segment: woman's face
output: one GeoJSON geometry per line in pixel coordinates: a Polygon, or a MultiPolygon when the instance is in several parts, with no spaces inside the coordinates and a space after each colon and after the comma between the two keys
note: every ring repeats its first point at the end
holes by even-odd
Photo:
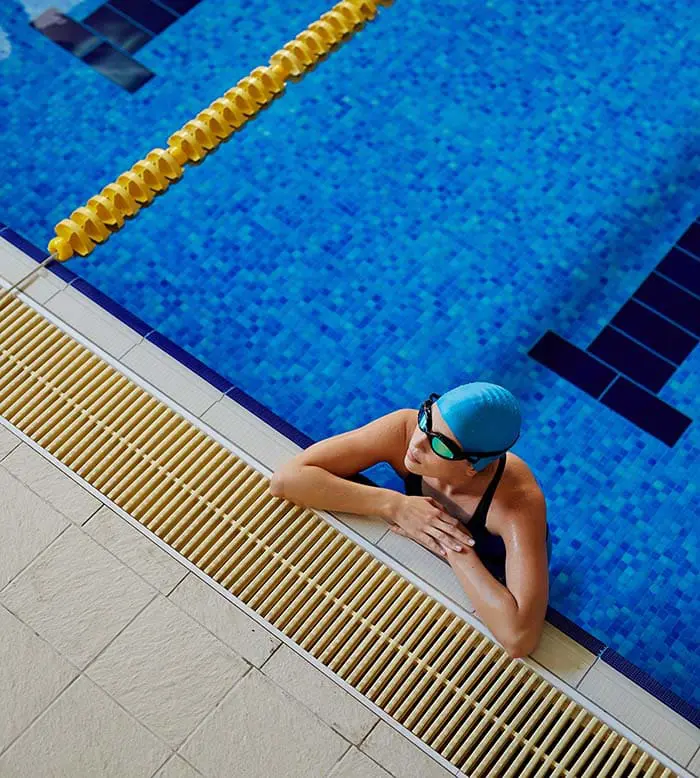
{"type": "MultiPolygon", "coordinates": [[[[467,460],[452,461],[441,458],[432,450],[428,436],[422,432],[417,424],[410,440],[403,464],[411,473],[438,478],[444,481],[458,481],[463,480],[465,475],[472,476],[478,474],[467,460]]],[[[435,402],[431,407],[432,422],[431,427],[432,431],[441,433],[460,445],[450,429],[444,421],[435,402]]]]}

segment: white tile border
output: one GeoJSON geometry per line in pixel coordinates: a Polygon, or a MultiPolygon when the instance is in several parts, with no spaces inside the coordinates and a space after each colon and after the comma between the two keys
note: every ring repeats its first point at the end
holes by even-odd
{"type": "MultiPolygon", "coordinates": [[[[419,748],[459,778],[468,778],[409,731],[273,626],[149,530],[1,416],[0,423],[20,438],[25,443],[48,459],[63,472],[145,535],[194,574],[221,594],[270,632],[361,702],[388,724],[399,731],[419,748]]],[[[131,380],[252,467],[269,478],[273,472],[268,466],[211,427],[188,410],[180,406],[121,362],[25,293],[16,294],[23,302],[131,380]]],[[[314,511],[339,531],[365,550],[482,633],[497,642],[485,625],[459,605],[402,565],[376,545],[326,511],[314,511]]],[[[551,684],[633,743],[639,745],[662,764],[667,766],[683,778],[694,778],[690,773],[596,704],[541,665],[528,657],[521,660],[551,684]]],[[[273,429],[258,418],[261,431],[273,429]]],[[[0,277],[0,288],[10,286],[0,277]]],[[[94,305],[107,314],[101,307],[90,301],[94,305]]]]}

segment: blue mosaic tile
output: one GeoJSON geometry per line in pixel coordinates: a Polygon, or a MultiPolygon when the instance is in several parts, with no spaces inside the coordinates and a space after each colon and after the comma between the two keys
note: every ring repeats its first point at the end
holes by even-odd
{"type": "Polygon", "coordinates": [[[152,39],[152,35],[131,22],[124,16],[105,4],[84,19],[83,23],[95,30],[111,42],[125,51],[131,53],[137,51],[152,39]]]}
{"type": "Polygon", "coordinates": [[[154,34],[161,33],[177,19],[176,15],[150,0],[109,0],[109,4],[129,17],[154,34]]]}
{"type": "Polygon", "coordinates": [[[110,44],[104,42],[82,58],[84,62],[116,84],[133,93],[139,89],[155,75],[142,65],[119,51],[110,44]]]}
{"type": "MultiPolygon", "coordinates": [[[[580,353],[610,324],[679,366],[655,399],[689,419],[697,420],[700,368],[690,304],[675,280],[634,293],[672,249],[689,252],[700,184],[696,137],[700,55],[688,30],[696,28],[696,7],[685,0],[656,4],[596,0],[582,4],[501,2],[497,8],[485,4],[393,5],[271,106],[91,254],[68,263],[78,274],[310,441],[349,430],[398,407],[415,407],[428,394],[467,380],[492,380],[513,390],[523,407],[524,429],[516,448],[544,489],[554,543],[550,606],[694,706],[700,704],[697,577],[700,551],[693,521],[700,512],[698,488],[687,476],[700,466],[700,433],[694,420],[672,446],[534,360],[528,352],[549,331],[580,353]],[[659,348],[663,321],[676,338],[666,352],[659,348]]],[[[328,9],[328,3],[251,0],[247,4],[206,1],[139,51],[139,60],[157,76],[133,94],[118,90],[30,27],[14,0],[0,4],[0,23],[14,47],[1,65],[0,100],[6,131],[0,190],[0,217],[40,246],[47,245],[53,225],[178,128],[328,9]]],[[[402,488],[389,465],[376,465],[363,476],[386,488],[402,488]]],[[[70,10],[80,20],[101,4],[91,0],[70,10]]]]}

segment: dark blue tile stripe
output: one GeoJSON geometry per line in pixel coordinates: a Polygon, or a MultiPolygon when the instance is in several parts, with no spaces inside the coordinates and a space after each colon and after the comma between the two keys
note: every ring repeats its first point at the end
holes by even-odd
{"type": "Polygon", "coordinates": [[[234,386],[232,382],[222,376],[191,355],[184,349],[173,342],[165,336],[153,329],[145,338],[157,346],[187,367],[213,386],[224,393],[228,392],[234,386]]]}
{"type": "Polygon", "coordinates": [[[655,354],[620,332],[610,327],[605,327],[589,346],[587,351],[652,392],[659,392],[675,371],[675,366],[655,354]]]}
{"type": "Polygon", "coordinates": [[[43,261],[48,255],[48,252],[40,249],[13,230],[7,227],[3,237],[33,259],[39,262],[43,261]]]}
{"type": "Polygon", "coordinates": [[[697,298],[686,292],[653,271],[634,293],[633,297],[639,300],[668,318],[695,335],[700,337],[700,308],[697,298]]]}
{"type": "Polygon", "coordinates": [[[698,343],[698,339],[691,335],[663,317],[634,300],[630,298],[611,321],[611,325],[625,332],[654,351],[678,365],[687,357],[698,343]]]}
{"type": "Polygon", "coordinates": [[[592,653],[598,656],[606,649],[606,645],[578,625],[548,605],[546,617],[547,621],[569,637],[573,639],[582,646],[592,653]]]}
{"type": "Polygon", "coordinates": [[[76,21],[54,9],[49,9],[30,22],[31,26],[41,33],[47,38],[75,56],[80,58],[99,44],[99,38],[76,21]]]}
{"type": "Polygon", "coordinates": [[[178,16],[149,0],[109,0],[109,5],[115,8],[153,34],[159,34],[179,18],[178,16]]]}
{"type": "Polygon", "coordinates": [[[154,330],[148,325],[139,318],[96,288],[88,282],[78,277],[76,279],[71,286],[76,289],[113,315],[122,322],[134,330],[143,337],[154,330]]]}
{"type": "Polygon", "coordinates": [[[288,438],[304,449],[312,445],[315,441],[300,431],[263,405],[239,388],[232,386],[226,395],[260,418],[288,438]]]}
{"type": "MultiPolygon", "coordinates": [[[[700,726],[700,711],[663,686],[642,670],[553,608],[548,607],[546,617],[548,622],[624,675],[678,714],[696,726],[700,726]]],[[[308,448],[315,441],[299,431],[256,400],[238,388],[154,330],[150,330],[146,337],[208,382],[303,448],[308,448]]],[[[28,245],[33,251],[34,258],[44,259],[45,254],[0,222],[0,233],[20,249],[28,245]],[[14,240],[7,237],[8,232],[14,240]]],[[[148,326],[127,311],[126,316],[119,319],[130,327],[137,321],[141,328],[148,326]]],[[[378,486],[373,480],[360,473],[349,479],[370,486],[378,486]]],[[[82,291],[91,286],[71,273],[76,280],[72,285],[82,291]]],[[[98,291],[99,299],[92,297],[99,304],[110,298],[98,291]]],[[[59,263],[52,263],[48,269],[67,270],[59,263]]],[[[113,301],[109,301],[114,308],[109,311],[125,310],[113,301]]]]}
{"type": "Polygon", "coordinates": [[[136,91],[154,77],[154,73],[107,42],[103,42],[98,47],[82,57],[82,61],[89,65],[95,70],[119,86],[131,93],[136,91]]]}
{"type": "Polygon", "coordinates": [[[700,258],[700,226],[696,223],[690,224],[690,226],[677,242],[677,244],[696,257],[700,258]]]}
{"type": "Polygon", "coordinates": [[[700,261],[696,260],[692,256],[677,248],[673,248],[657,267],[657,271],[675,282],[693,294],[700,296],[700,261]]]}
{"type": "Polygon", "coordinates": [[[200,0],[154,0],[154,1],[181,16],[185,14],[200,2],[200,0]]]}
{"type": "Polygon", "coordinates": [[[634,665],[611,648],[607,647],[600,656],[601,660],[620,672],[650,694],[696,726],[700,727],[700,709],[688,703],[673,692],[664,687],[647,673],[634,665]]]}
{"type": "Polygon", "coordinates": [[[528,355],[551,370],[592,396],[598,398],[615,377],[616,373],[609,367],[601,362],[593,356],[573,345],[552,331],[547,331],[531,349],[528,355]]]}
{"type": "Polygon", "coordinates": [[[91,14],[84,19],[83,23],[96,31],[106,39],[126,52],[133,53],[152,40],[152,35],[146,31],[132,23],[132,21],[107,5],[102,5],[91,14]]]}
{"type": "Polygon", "coordinates": [[[618,376],[611,386],[600,399],[601,403],[669,446],[674,446],[693,420],[655,396],[622,376],[618,376]]]}
{"type": "MultiPolygon", "coordinates": [[[[40,263],[48,256],[48,252],[41,250],[32,243],[28,241],[7,226],[2,232],[2,238],[6,240],[22,251],[28,256],[40,263]]],[[[49,264],[46,269],[69,284],[73,282],[78,276],[61,262],[56,261],[49,264]]]]}

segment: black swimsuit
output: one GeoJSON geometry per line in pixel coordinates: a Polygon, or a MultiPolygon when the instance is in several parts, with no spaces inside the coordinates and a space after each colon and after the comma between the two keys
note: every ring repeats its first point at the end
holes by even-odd
{"type": "MultiPolygon", "coordinates": [[[[506,550],[505,545],[501,537],[493,534],[486,529],[486,517],[494,494],[505,468],[506,457],[504,453],[500,458],[496,473],[484,493],[471,519],[466,523],[462,522],[472,536],[475,542],[474,549],[486,568],[501,582],[505,584],[505,568],[506,550]]],[[[422,476],[410,473],[404,479],[406,495],[423,496],[422,487],[422,476]]],[[[549,553],[549,530],[547,526],[547,540],[549,553]]]]}

